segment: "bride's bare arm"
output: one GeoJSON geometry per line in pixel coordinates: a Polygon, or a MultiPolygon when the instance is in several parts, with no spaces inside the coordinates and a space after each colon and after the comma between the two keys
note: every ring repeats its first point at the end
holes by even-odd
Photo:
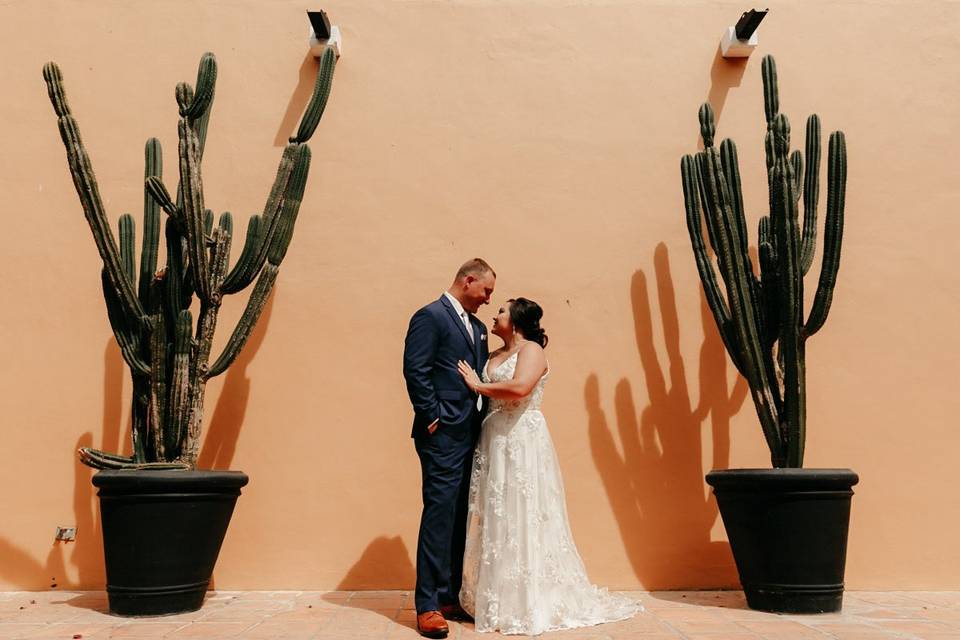
{"type": "Polygon", "coordinates": [[[535,343],[529,342],[520,349],[514,375],[510,380],[499,382],[481,382],[476,373],[470,365],[461,360],[459,364],[459,370],[469,388],[476,393],[497,399],[512,400],[522,398],[530,394],[547,369],[547,364],[543,348],[535,343]]]}

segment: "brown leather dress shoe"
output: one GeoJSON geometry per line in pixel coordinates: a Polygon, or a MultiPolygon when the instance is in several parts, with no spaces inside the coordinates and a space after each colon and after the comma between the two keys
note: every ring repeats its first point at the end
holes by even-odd
{"type": "Polygon", "coordinates": [[[452,604],[450,605],[443,605],[439,608],[441,613],[445,619],[458,621],[473,622],[474,618],[462,608],[462,606],[458,604],[452,604]]]}
{"type": "Polygon", "coordinates": [[[428,611],[417,615],[417,630],[424,637],[436,639],[442,639],[447,637],[449,630],[447,623],[442,614],[438,611],[428,611]]]}

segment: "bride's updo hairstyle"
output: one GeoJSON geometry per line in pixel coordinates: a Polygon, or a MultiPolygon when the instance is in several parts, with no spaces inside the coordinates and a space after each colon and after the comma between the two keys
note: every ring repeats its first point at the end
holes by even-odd
{"type": "Polygon", "coordinates": [[[545,348],[548,342],[548,337],[540,325],[540,320],[544,314],[542,308],[534,301],[521,297],[514,299],[508,300],[510,320],[516,330],[520,331],[526,339],[535,342],[545,348]]]}

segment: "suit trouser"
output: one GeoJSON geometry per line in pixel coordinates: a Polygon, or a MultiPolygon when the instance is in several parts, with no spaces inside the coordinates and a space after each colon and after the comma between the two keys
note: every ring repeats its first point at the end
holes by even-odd
{"type": "Polygon", "coordinates": [[[458,603],[461,584],[466,530],[466,521],[472,460],[476,439],[472,433],[461,441],[441,433],[442,427],[435,434],[415,437],[414,442],[421,463],[423,508],[417,547],[417,578],[415,594],[415,605],[418,613],[439,609],[443,605],[458,603]]]}

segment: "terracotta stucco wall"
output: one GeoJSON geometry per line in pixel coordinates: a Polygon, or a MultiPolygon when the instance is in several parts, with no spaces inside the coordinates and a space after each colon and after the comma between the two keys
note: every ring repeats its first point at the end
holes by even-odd
{"type": "MultiPolygon", "coordinates": [[[[410,414],[399,366],[409,314],[444,290],[461,260],[482,255],[500,272],[494,303],[522,294],[543,303],[552,371],[545,408],[563,469],[573,530],[592,579],[615,588],[718,587],[736,584],[729,546],[702,477],[712,467],[764,466],[768,460],[752,406],[729,364],[705,308],[683,220],[678,158],[698,148],[697,107],[709,98],[719,115],[719,134],[738,140],[751,228],[764,209],[760,56],[773,52],[779,61],[782,106],[799,132],[808,113],[819,112],[826,132],[845,129],[850,157],[844,256],[828,325],[808,344],[809,412],[808,466],[848,466],[862,474],[854,504],[848,567],[848,586],[873,589],[958,588],[960,508],[956,495],[960,281],[956,263],[958,182],[953,157],[960,142],[958,72],[960,5],[953,2],[772,2],[755,55],[739,65],[717,57],[719,34],[746,6],[731,2],[337,2],[323,4],[343,30],[345,47],[328,110],[314,139],[314,164],[297,230],[275,293],[244,356],[209,388],[202,464],[250,473],[214,577],[218,587],[236,589],[410,588],[419,514],[419,467],[408,435],[410,414]]],[[[204,167],[209,206],[245,218],[263,205],[284,138],[294,129],[313,83],[315,62],[306,55],[304,5],[288,1],[102,2],[6,2],[0,9],[0,40],[3,44],[0,175],[3,209],[0,339],[0,505],[0,589],[103,588],[102,554],[90,471],[76,461],[76,446],[127,447],[129,380],[108,326],[99,289],[99,261],[75,195],[40,71],[45,60],[58,60],[110,213],[141,212],[142,142],[155,134],[165,145],[168,177],[175,175],[175,82],[193,79],[198,58],[207,49],[218,54],[220,76],[204,167]],[[76,544],[53,545],[56,525],[78,525],[76,544]]],[[[227,301],[215,350],[223,344],[243,305],[241,296],[227,301]]]]}

